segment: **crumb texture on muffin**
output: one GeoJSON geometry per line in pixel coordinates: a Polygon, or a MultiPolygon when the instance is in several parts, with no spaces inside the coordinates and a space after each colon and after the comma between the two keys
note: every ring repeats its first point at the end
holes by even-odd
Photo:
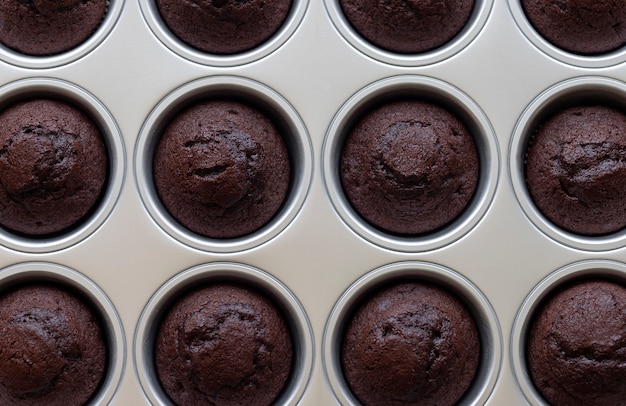
{"type": "Polygon", "coordinates": [[[387,287],[367,298],[347,324],[341,352],[343,370],[347,384],[361,403],[367,406],[440,405],[454,405],[461,399],[471,385],[477,370],[481,353],[479,337],[475,322],[469,311],[456,297],[445,290],[432,284],[419,282],[407,282],[387,287]]]}
{"type": "Polygon", "coordinates": [[[582,106],[568,108],[559,112],[541,124],[531,140],[528,149],[525,172],[527,186],[534,203],[544,216],[558,226],[570,232],[589,236],[609,234],[620,230],[626,227],[626,137],[626,114],[611,108],[600,106],[582,106]]]}
{"type": "Polygon", "coordinates": [[[626,44],[626,2],[613,0],[521,0],[524,11],[529,21],[539,34],[554,45],[570,52],[585,55],[595,55],[610,52],[622,47],[626,44]]]}
{"type": "Polygon", "coordinates": [[[105,145],[95,124],[78,108],[57,100],[36,99],[15,104],[0,113],[0,224],[8,230],[31,236],[44,236],[65,231],[79,223],[97,204],[105,187],[108,168],[108,159],[105,145]]]}
{"type": "Polygon", "coordinates": [[[165,392],[178,406],[193,405],[230,406],[240,405],[260,406],[272,404],[281,393],[290,375],[292,363],[292,343],[290,331],[282,314],[268,298],[249,287],[228,283],[217,283],[195,289],[178,299],[168,311],[157,333],[155,348],[155,358],[157,374],[165,392]]]}
{"type": "Polygon", "coordinates": [[[290,168],[288,152],[278,130],[270,120],[256,109],[238,102],[212,100],[194,105],[176,116],[165,130],[155,152],[153,169],[156,189],[165,208],[181,224],[193,232],[209,238],[232,238],[241,237],[258,230],[271,220],[281,207],[289,188],[290,168]]]}
{"type": "Polygon", "coordinates": [[[62,53],[75,48],[84,42],[97,30],[104,18],[107,10],[108,4],[107,0],[33,0],[29,1],[17,0],[3,0],[0,4],[0,43],[11,49],[26,55],[39,56],[48,56],[62,53]]]}
{"type": "Polygon", "coordinates": [[[162,19],[173,34],[188,45],[201,51],[213,54],[229,55],[248,51],[261,45],[275,34],[283,25],[292,7],[292,0],[188,0],[155,0],[162,19]]]}
{"type": "Polygon", "coordinates": [[[443,108],[436,105],[419,101],[399,101],[382,105],[364,115],[350,131],[342,151],[340,173],[343,190],[352,206],[367,222],[387,232],[409,235],[414,235],[432,232],[452,222],[467,206],[475,192],[479,174],[479,160],[473,138],[460,120],[443,108]]]}
{"type": "Polygon", "coordinates": [[[340,5],[347,20],[360,35],[368,41],[381,48],[393,52],[409,54],[430,51],[446,44],[461,32],[470,18],[474,5],[474,0],[446,1],[417,1],[395,0],[382,1],[374,0],[340,0],[340,5]]]}
{"type": "Polygon", "coordinates": [[[549,297],[536,313],[530,325],[527,344],[527,360],[530,374],[535,385],[544,398],[552,404],[561,406],[586,405],[618,406],[623,405],[626,398],[626,286],[603,280],[589,280],[574,283],[559,289],[549,297]]]}
{"type": "Polygon", "coordinates": [[[78,406],[87,404],[100,387],[106,368],[106,348],[100,321],[90,307],[77,296],[61,288],[45,285],[26,285],[0,295],[0,404],[20,406],[36,405],[59,406],[78,406]]]}

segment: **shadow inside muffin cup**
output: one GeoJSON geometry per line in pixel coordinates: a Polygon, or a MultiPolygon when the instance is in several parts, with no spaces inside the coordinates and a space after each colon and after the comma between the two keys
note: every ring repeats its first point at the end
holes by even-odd
{"type": "Polygon", "coordinates": [[[0,58],[10,64],[26,68],[37,69],[51,68],[66,65],[79,59],[87,55],[96,49],[106,38],[110,34],[117,23],[122,12],[125,0],[107,0],[105,14],[100,24],[92,34],[81,43],[66,51],[44,56],[27,55],[10,48],[0,42],[0,58]]]}
{"type": "Polygon", "coordinates": [[[485,296],[466,278],[454,271],[437,264],[414,261],[389,264],[374,270],[362,277],[349,287],[339,299],[331,312],[324,331],[322,346],[322,359],[326,378],[334,393],[341,404],[359,405],[360,403],[350,389],[344,376],[341,359],[342,343],[348,323],[361,303],[374,293],[387,286],[404,282],[421,282],[437,286],[456,296],[468,310],[474,319],[479,336],[481,351],[479,363],[472,383],[458,404],[484,404],[491,394],[495,386],[501,366],[502,350],[502,336],[495,312],[485,296]]]}
{"type": "Polygon", "coordinates": [[[547,219],[535,205],[526,185],[525,168],[527,151],[535,132],[543,122],[557,113],[567,108],[578,106],[605,106],[626,113],[626,85],[622,82],[610,78],[589,76],[570,79],[556,84],[545,91],[532,101],[519,118],[514,130],[510,145],[509,171],[515,194],[519,204],[526,215],[537,228],[551,238],[565,245],[576,248],[594,251],[611,250],[623,246],[626,238],[626,228],[607,235],[586,236],[567,231],[557,226],[547,219]]]}
{"type": "Polygon", "coordinates": [[[494,0],[475,0],[474,5],[468,20],[460,31],[446,43],[431,50],[412,54],[406,54],[394,52],[381,48],[373,44],[358,33],[346,17],[340,4],[340,0],[324,0],[326,10],[334,26],[344,39],[360,52],[376,60],[386,63],[399,66],[423,66],[440,62],[458,53],[472,42],[482,29],[486,22],[493,6],[494,0]]]}
{"type": "Polygon", "coordinates": [[[535,386],[531,377],[527,363],[527,339],[531,325],[538,310],[545,301],[556,291],[560,288],[570,284],[587,280],[603,280],[624,285],[626,281],[626,265],[619,262],[607,260],[588,260],[567,265],[555,271],[546,277],[535,286],[522,303],[513,324],[510,340],[511,363],[517,384],[530,404],[540,405],[548,404],[535,386]]]}
{"type": "Polygon", "coordinates": [[[286,383],[274,404],[294,405],[298,403],[308,384],[312,370],[314,354],[313,339],[311,327],[303,307],[287,287],[268,273],[244,264],[218,262],[194,267],[179,274],[165,283],[152,297],[142,312],[135,332],[134,347],[136,363],[135,368],[144,392],[153,404],[171,405],[171,401],[163,389],[157,375],[155,361],[155,340],[162,321],[172,304],[190,290],[203,286],[225,282],[249,287],[270,299],[281,312],[290,331],[293,353],[291,371],[286,383]]]}
{"type": "Polygon", "coordinates": [[[125,159],[124,146],[120,131],[114,119],[104,105],[93,96],[83,89],[71,83],[51,78],[29,78],[10,83],[0,88],[0,112],[18,103],[31,100],[42,99],[58,100],[82,111],[94,124],[99,131],[107,153],[107,161],[106,178],[99,198],[89,211],[79,221],[67,228],[58,232],[39,236],[22,234],[0,227],[0,244],[15,250],[29,252],[49,252],[70,247],[96,231],[106,220],[112,211],[117,201],[123,182],[125,170],[125,159]]]}
{"type": "Polygon", "coordinates": [[[169,50],[190,61],[204,65],[225,67],[242,65],[256,61],[269,55],[281,47],[297,30],[305,15],[310,0],[293,0],[288,14],[279,29],[271,36],[263,42],[249,50],[230,54],[213,54],[202,51],[186,43],[174,34],[163,20],[155,0],[139,0],[141,11],[145,20],[152,32],[169,50]]]}
{"type": "Polygon", "coordinates": [[[286,100],[265,85],[245,78],[226,76],[215,76],[190,82],[171,93],[156,106],[144,124],[138,139],[135,155],[136,179],[142,199],[146,208],[158,225],[173,237],[190,246],[199,249],[220,252],[228,252],[248,249],[268,241],[277,235],[294,219],[302,205],[308,192],[312,174],[312,150],[306,128],[297,113],[286,100]],[[210,238],[194,233],[175,220],[163,205],[156,190],[153,173],[153,161],[156,148],[166,127],[179,112],[199,102],[208,100],[230,100],[249,105],[268,117],[276,127],[282,138],[288,153],[290,169],[290,178],[287,193],[282,205],[270,221],[257,230],[243,236],[234,238],[210,238]]]}
{"type": "Polygon", "coordinates": [[[364,239],[386,248],[402,251],[423,251],[441,247],[453,242],[477,225],[492,201],[498,179],[499,158],[497,141],[490,123],[478,105],[461,91],[446,83],[430,77],[410,76],[397,76],[384,79],[365,87],[348,100],[336,114],[327,132],[323,148],[323,173],[327,191],[335,209],[345,223],[364,239]],[[430,232],[414,235],[395,234],[375,227],[363,218],[355,211],[344,192],[341,179],[341,158],[346,138],[359,119],[372,109],[390,102],[404,100],[415,100],[430,103],[445,109],[455,116],[464,124],[472,138],[478,155],[479,167],[478,181],[473,196],[461,213],[447,224],[430,232]]]}
{"type": "Polygon", "coordinates": [[[56,286],[73,294],[80,299],[84,300],[85,304],[92,309],[98,318],[101,325],[106,349],[106,364],[103,377],[99,388],[93,395],[89,404],[107,404],[113,399],[120,383],[126,360],[125,339],[123,328],[116,310],[109,298],[97,285],[82,274],[74,270],[58,264],[43,262],[28,262],[14,265],[0,270],[0,295],[12,289],[30,285],[45,285],[56,286]]]}

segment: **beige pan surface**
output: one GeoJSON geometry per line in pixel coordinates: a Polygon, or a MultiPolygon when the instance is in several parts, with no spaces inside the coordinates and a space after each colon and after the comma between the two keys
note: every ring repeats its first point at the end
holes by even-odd
{"type": "Polygon", "coordinates": [[[286,28],[259,50],[233,57],[211,57],[179,45],[163,28],[150,0],[112,0],[109,18],[93,41],[65,56],[37,59],[16,55],[5,49],[0,51],[0,103],[3,107],[25,94],[61,94],[84,105],[106,131],[112,161],[110,185],[101,208],[90,221],[70,235],[38,242],[0,232],[0,283],[23,278],[53,278],[71,282],[96,301],[104,314],[113,351],[105,389],[97,400],[114,405],[167,404],[151,369],[150,345],[153,323],[175,291],[206,277],[227,275],[258,284],[275,296],[292,322],[296,344],[295,372],[279,402],[309,406],[351,404],[356,401],[345,387],[336,355],[346,311],[361,291],[397,276],[411,275],[440,282],[461,295],[478,319],[483,352],[477,378],[465,401],[477,405],[521,405],[542,403],[526,377],[522,343],[527,316],[547,289],[559,281],[601,270],[612,277],[626,278],[626,233],[593,239],[571,235],[548,224],[529,201],[521,174],[527,130],[545,107],[562,97],[589,91],[614,101],[626,100],[626,54],[618,52],[605,57],[586,58],[567,55],[537,38],[524,21],[519,4],[513,0],[478,0],[469,26],[451,45],[420,57],[403,57],[378,51],[354,35],[342,19],[336,0],[296,0],[286,28]],[[212,91],[261,99],[292,134],[287,146],[295,159],[292,193],[277,218],[255,235],[228,241],[204,239],[187,232],[166,214],[152,189],[150,160],[159,130],[178,104],[212,91]],[[459,221],[434,235],[412,239],[382,235],[355,216],[341,193],[336,170],[342,131],[350,124],[352,115],[376,97],[413,92],[450,104],[475,133],[482,168],[476,197],[459,221]]]}

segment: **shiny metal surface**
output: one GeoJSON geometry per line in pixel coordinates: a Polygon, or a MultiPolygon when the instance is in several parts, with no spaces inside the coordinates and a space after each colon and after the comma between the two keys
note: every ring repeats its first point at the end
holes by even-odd
{"type": "Polygon", "coordinates": [[[626,232],[592,240],[568,235],[543,222],[523,190],[523,147],[536,120],[571,97],[590,97],[624,106],[625,51],[594,58],[556,54],[534,39],[521,17],[516,0],[478,0],[471,24],[455,44],[420,57],[400,57],[375,50],[354,37],[337,14],[337,0],[297,0],[287,27],[265,48],[241,56],[222,58],[200,55],[182,47],[164,31],[149,0],[111,0],[111,14],[96,37],[83,48],[59,57],[38,59],[15,55],[0,48],[0,107],[22,96],[54,93],[82,103],[106,131],[112,160],[111,182],[105,202],[92,221],[72,235],[49,241],[32,241],[0,232],[0,286],[23,270],[25,277],[57,277],[56,266],[73,270],[63,277],[81,285],[86,277],[97,289],[96,299],[111,313],[112,342],[116,343],[114,372],[101,399],[113,405],[146,405],[164,402],[156,386],[149,363],[150,319],[162,309],[171,288],[193,282],[195,277],[225,273],[266,287],[292,314],[294,329],[300,332],[300,366],[282,402],[307,406],[350,404],[354,401],[346,391],[333,359],[346,303],[355,291],[393,270],[439,281],[457,291],[478,316],[486,349],[479,376],[466,401],[478,405],[517,405],[540,404],[524,376],[520,352],[526,318],[538,293],[570,275],[560,270],[597,260],[601,268],[618,269],[610,275],[623,279],[622,262],[626,262],[626,232]],[[295,178],[288,203],[277,219],[257,234],[235,241],[210,241],[187,233],[165,216],[151,188],[150,153],[162,122],[185,103],[212,91],[247,97],[263,105],[294,134],[287,139],[294,161],[295,178]],[[480,150],[481,170],[479,192],[467,214],[437,235],[401,240],[371,230],[350,212],[338,186],[335,170],[341,135],[353,118],[350,114],[388,91],[421,93],[450,105],[475,131],[480,150]]]}

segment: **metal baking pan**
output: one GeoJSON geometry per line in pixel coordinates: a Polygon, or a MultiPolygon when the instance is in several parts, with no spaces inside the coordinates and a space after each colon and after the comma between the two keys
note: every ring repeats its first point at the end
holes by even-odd
{"type": "Polygon", "coordinates": [[[438,50],[418,56],[400,56],[378,50],[360,39],[342,17],[337,0],[296,0],[284,28],[268,43],[246,54],[224,57],[201,54],[179,43],[164,27],[151,1],[111,0],[106,20],[91,40],[75,50],[56,57],[31,58],[0,48],[0,108],[30,95],[54,95],[82,105],[103,130],[111,159],[110,182],[101,206],[86,223],[69,235],[47,240],[32,240],[0,231],[0,289],[26,279],[51,279],[70,284],[92,299],[104,316],[111,353],[108,374],[98,402],[114,405],[168,404],[152,371],[151,351],[154,323],[176,292],[200,280],[228,277],[256,284],[274,297],[288,315],[295,337],[295,370],[279,402],[291,405],[356,405],[342,378],[338,360],[338,344],[349,307],[372,287],[400,276],[432,280],[452,289],[466,302],[478,321],[483,351],[478,375],[464,402],[479,405],[522,405],[542,403],[528,379],[524,363],[523,339],[530,313],[553,286],[581,275],[598,274],[626,279],[626,232],[598,238],[583,238],[557,230],[537,212],[524,189],[522,167],[529,129],[552,110],[584,96],[626,106],[626,49],[597,58],[565,54],[541,39],[526,22],[517,0],[478,0],[468,25],[454,41],[438,50]],[[292,157],[294,174],[287,202],[272,222],[254,235],[227,241],[205,239],[182,230],[160,205],[151,184],[151,159],[157,136],[166,121],[187,103],[209,94],[231,95],[256,102],[292,135],[286,142],[292,157]],[[360,220],[347,203],[338,181],[338,158],[343,136],[360,111],[386,97],[410,94],[444,104],[462,118],[475,135],[482,169],[476,196],[462,216],[442,231],[417,238],[401,238],[381,233],[360,220]]]}

